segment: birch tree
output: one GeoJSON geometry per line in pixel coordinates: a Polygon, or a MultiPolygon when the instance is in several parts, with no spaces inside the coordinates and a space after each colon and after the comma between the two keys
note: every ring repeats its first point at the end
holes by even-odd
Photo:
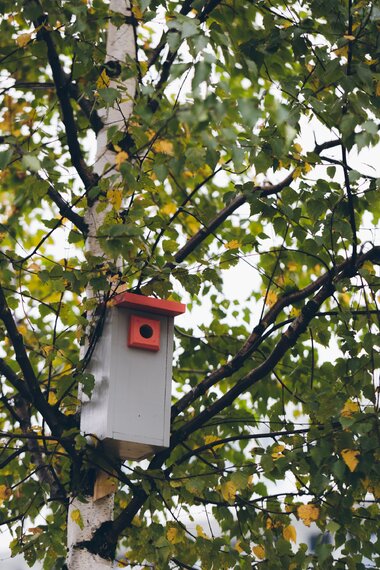
{"type": "MultiPolygon", "coordinates": [[[[119,99],[100,109],[98,114],[101,124],[97,136],[97,152],[93,171],[97,179],[106,178],[112,179],[107,195],[110,202],[105,207],[101,200],[96,198],[90,202],[85,217],[87,228],[86,250],[90,257],[97,258],[101,266],[107,265],[110,272],[117,277],[117,270],[111,268],[119,261],[107,255],[98,236],[108,217],[113,218],[113,211],[122,199],[123,183],[121,176],[115,168],[117,164],[118,151],[108,144],[108,129],[116,130],[122,133],[127,133],[128,121],[132,113],[135,91],[135,76],[124,80],[120,79],[121,67],[125,65],[134,65],[136,58],[136,50],[134,29],[129,1],[125,0],[111,0],[109,7],[110,12],[117,14],[126,22],[117,26],[110,22],[107,28],[107,38],[104,61],[104,66],[97,83],[101,89],[115,89],[119,99]]],[[[93,554],[81,546],[83,542],[91,539],[93,534],[102,524],[113,519],[114,495],[114,485],[112,481],[99,497],[95,494],[70,498],[68,514],[68,556],[67,565],[69,569],[79,569],[110,568],[112,564],[97,554],[93,554]]],[[[87,289],[88,300],[95,298],[97,304],[103,302],[104,295],[109,295],[110,289],[106,288],[105,292],[99,291],[94,296],[92,286],[87,289]]],[[[91,310],[86,314],[90,321],[88,333],[90,337],[97,324],[97,316],[91,310]]],[[[95,477],[99,480],[109,478],[110,472],[97,469],[95,477]]],[[[91,343],[85,342],[81,355],[85,361],[91,343]]],[[[110,279],[111,291],[117,291],[117,286],[112,288],[112,278],[110,279]]]]}
{"type": "Polygon", "coordinates": [[[0,430],[0,524],[11,531],[11,553],[22,554],[31,567],[40,559],[44,568],[181,568],[356,569],[379,566],[378,503],[380,494],[379,457],[379,187],[376,157],[380,104],[379,40],[380,12],[378,3],[359,0],[250,1],[146,0],[81,0],[1,0],[0,240],[0,430]],[[141,463],[120,461],[80,433],[80,400],[90,398],[95,379],[86,370],[101,334],[100,317],[119,290],[186,302],[193,319],[176,326],[170,446],[141,463]],[[106,493],[96,491],[106,480],[106,493]],[[310,532],[316,539],[308,549],[310,532]]]}

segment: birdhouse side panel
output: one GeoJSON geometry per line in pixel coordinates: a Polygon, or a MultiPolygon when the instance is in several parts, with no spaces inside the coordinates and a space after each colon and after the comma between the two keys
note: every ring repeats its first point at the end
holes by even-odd
{"type": "Polygon", "coordinates": [[[102,333],[95,346],[89,363],[87,367],[86,371],[94,375],[95,383],[93,391],[90,399],[86,396],[82,397],[81,420],[81,432],[84,434],[94,434],[97,438],[102,439],[108,435],[110,430],[109,425],[110,409],[109,411],[110,399],[111,362],[113,328],[115,319],[112,311],[107,311],[102,333]]]}
{"type": "Polygon", "coordinates": [[[168,447],[170,443],[171,414],[172,381],[173,383],[172,373],[173,359],[174,339],[173,341],[174,333],[174,319],[169,317],[167,320],[168,329],[166,357],[165,385],[164,408],[164,447],[168,447]]]}
{"type": "Polygon", "coordinates": [[[116,308],[117,314],[117,322],[112,350],[112,400],[111,404],[112,428],[112,437],[117,440],[141,443],[156,446],[167,446],[168,436],[167,432],[168,422],[166,416],[170,411],[170,387],[168,383],[169,374],[171,379],[171,367],[168,375],[168,363],[172,357],[172,342],[169,338],[172,333],[172,328],[168,322],[173,320],[165,316],[130,309],[116,308]],[[158,351],[147,350],[138,347],[128,346],[128,329],[132,316],[158,320],[160,333],[160,347],[158,351]]]}

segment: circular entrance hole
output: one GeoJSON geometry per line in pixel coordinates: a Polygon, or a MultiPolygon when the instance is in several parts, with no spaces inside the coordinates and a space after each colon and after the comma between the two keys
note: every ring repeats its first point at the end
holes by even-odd
{"type": "Polygon", "coordinates": [[[151,326],[147,324],[143,324],[145,325],[140,326],[140,335],[144,338],[148,339],[152,337],[153,335],[153,330],[151,326]]]}

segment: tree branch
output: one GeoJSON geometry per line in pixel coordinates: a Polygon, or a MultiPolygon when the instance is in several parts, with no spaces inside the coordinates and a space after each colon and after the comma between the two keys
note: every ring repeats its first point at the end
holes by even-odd
{"type": "MultiPolygon", "coordinates": [[[[66,499],[66,493],[64,488],[58,478],[52,466],[46,463],[43,452],[41,449],[37,439],[32,438],[28,438],[26,446],[31,454],[31,459],[33,463],[37,468],[37,476],[41,484],[49,485],[51,498],[58,499],[66,499]]],[[[21,429],[26,435],[31,429],[30,410],[26,400],[22,398],[16,399],[15,409],[18,416],[21,429]]]]}
{"type": "Polygon", "coordinates": [[[58,207],[61,216],[66,218],[72,222],[83,235],[86,238],[88,231],[88,227],[83,217],[78,214],[74,211],[69,203],[64,200],[58,191],[50,184],[48,191],[48,195],[51,199],[58,207]]]}
{"type": "MultiPolygon", "coordinates": [[[[202,228],[188,240],[185,244],[174,256],[174,262],[167,262],[164,267],[173,269],[175,265],[180,263],[186,259],[208,236],[212,235],[219,226],[233,213],[240,207],[247,202],[248,198],[247,194],[239,194],[210,221],[207,226],[202,228]]],[[[253,188],[252,193],[260,193],[260,197],[264,197],[276,194],[292,182],[294,171],[292,171],[284,180],[277,184],[266,186],[257,186],[253,188]]],[[[326,149],[335,147],[341,145],[339,138],[338,140],[328,141],[320,144],[316,144],[314,152],[319,153],[326,149]]],[[[161,230],[154,244],[155,249],[165,230],[161,230]]],[[[173,220],[178,214],[180,209],[173,215],[173,220]]],[[[141,278],[140,278],[138,286],[140,286],[141,278]]]]}
{"type": "MultiPolygon", "coordinates": [[[[247,195],[241,194],[235,198],[210,221],[207,226],[201,229],[193,236],[186,243],[177,253],[174,257],[176,263],[180,263],[191,253],[210,235],[236,210],[245,203],[247,202],[247,195]]],[[[261,198],[278,193],[293,180],[293,172],[291,172],[283,181],[277,184],[268,186],[258,186],[253,189],[251,193],[259,193],[261,198]]]]}
{"type": "Polygon", "coordinates": [[[318,313],[319,309],[323,302],[335,292],[335,284],[343,279],[350,277],[368,260],[375,262],[380,262],[380,246],[376,246],[356,259],[353,256],[338,266],[333,273],[331,272],[325,274],[319,284],[318,293],[303,308],[300,314],[290,325],[286,332],[282,334],[281,338],[267,359],[260,365],[236,383],[234,387],[213,404],[206,409],[180,429],[173,433],[169,450],[160,453],[164,454],[169,453],[180,442],[184,441],[188,436],[221,411],[232,404],[235,399],[253,385],[268,374],[277,364],[284,355],[296,342],[301,334],[306,331],[309,323],[318,313]]]}
{"type": "Polygon", "coordinates": [[[25,445],[18,449],[17,449],[1,462],[0,463],[0,470],[3,469],[10,463],[20,455],[26,451],[27,451],[27,445],[25,445]]]}
{"type": "MultiPolygon", "coordinates": [[[[148,104],[152,112],[156,111],[159,105],[159,100],[162,96],[162,92],[160,93],[170,74],[170,70],[174,62],[179,50],[179,48],[173,50],[169,50],[165,60],[162,65],[162,70],[158,82],[156,83],[155,90],[158,94],[155,98],[151,98],[148,104]]],[[[210,0],[203,8],[199,16],[200,23],[204,23],[214,8],[216,8],[221,2],[221,0],[210,0]]],[[[171,33],[170,29],[169,32],[164,33],[158,45],[148,63],[148,68],[152,66],[157,60],[161,52],[167,44],[164,39],[168,33],[171,33]]],[[[180,12],[181,15],[187,15],[191,10],[192,4],[192,0],[188,1],[185,1],[180,12]]],[[[179,32],[174,29],[175,34],[179,32]]]]}
{"type": "MultiPolygon", "coordinates": [[[[380,248],[374,247],[368,252],[360,256],[354,264],[354,258],[350,258],[340,264],[335,268],[334,272],[328,271],[313,282],[302,289],[283,296],[270,308],[265,316],[253,330],[251,334],[242,347],[230,361],[213,372],[193,388],[172,406],[172,420],[219,381],[230,376],[239,370],[268,334],[264,335],[270,325],[274,323],[277,317],[285,307],[305,299],[313,293],[325,285],[334,275],[351,274],[353,265],[359,267],[368,259],[379,256],[380,248]]],[[[296,319],[293,319],[291,325],[292,327],[296,319]]],[[[287,323],[281,323],[282,326],[287,323]]]]}
{"type": "Polygon", "coordinates": [[[94,102],[85,97],[81,92],[80,94],[79,88],[77,84],[71,81],[70,77],[67,77],[67,81],[69,93],[71,97],[75,100],[80,107],[82,111],[87,118],[92,128],[96,135],[100,132],[104,125],[95,108],[94,102]]]}
{"type": "MultiPolygon", "coordinates": [[[[150,463],[149,469],[159,469],[170,455],[173,449],[195,431],[227,407],[231,405],[236,398],[268,374],[284,355],[296,342],[302,333],[306,331],[310,322],[318,313],[323,302],[334,293],[336,282],[352,274],[352,259],[350,258],[335,268],[334,273],[328,272],[322,277],[322,281],[317,280],[319,285],[319,292],[306,304],[301,313],[292,323],[275,347],[267,359],[260,365],[237,382],[234,387],[213,404],[207,408],[187,424],[172,434],[170,447],[157,454],[150,463]]],[[[107,557],[111,557],[116,547],[117,538],[129,525],[148,497],[148,495],[143,489],[139,489],[126,507],[113,522],[109,521],[103,524],[95,533],[90,541],[86,541],[83,546],[95,553],[107,552],[107,557]]],[[[380,263],[380,246],[376,246],[367,252],[357,257],[355,265],[356,270],[360,268],[365,261],[369,260],[375,263],[380,263]]],[[[309,287],[315,285],[310,283],[309,287]]]]}
{"type": "Polygon", "coordinates": [[[324,150],[325,150],[339,146],[340,146],[342,140],[338,139],[336,140],[327,141],[325,142],[320,144],[316,144],[313,152],[317,153],[315,154],[319,154],[324,150]]]}
{"type": "Polygon", "coordinates": [[[72,163],[76,169],[87,190],[97,184],[97,177],[85,163],[79,143],[76,123],[70,101],[67,76],[62,70],[58,55],[52,37],[52,32],[43,27],[38,31],[38,37],[46,42],[48,59],[52,72],[57,95],[60,105],[62,114],[62,118],[65,128],[67,141],[72,163]]]}
{"type": "Polygon", "coordinates": [[[342,144],[341,148],[342,150],[342,163],[345,183],[347,195],[347,199],[349,211],[349,216],[352,233],[352,255],[354,261],[357,254],[357,247],[358,243],[357,238],[357,233],[355,217],[355,213],[353,201],[353,196],[350,183],[347,159],[346,147],[342,144]]]}
{"type": "Polygon", "coordinates": [[[50,406],[42,393],[36,375],[28,357],[24,344],[22,335],[19,332],[6,300],[2,287],[0,285],[0,318],[3,322],[7,331],[15,352],[16,360],[23,374],[26,386],[25,388],[21,388],[20,381],[17,376],[10,373],[10,368],[2,361],[1,366],[1,370],[9,380],[20,392],[24,396],[32,402],[47,422],[53,434],[60,435],[64,428],[75,427],[75,421],[72,417],[64,415],[52,406],[50,406]]]}
{"type": "Polygon", "coordinates": [[[304,428],[304,429],[270,432],[262,434],[249,434],[251,435],[244,434],[218,439],[212,442],[191,450],[176,461],[175,465],[179,465],[183,463],[188,459],[197,454],[214,448],[227,443],[244,440],[261,439],[267,439],[302,433],[307,433],[311,430],[308,428],[304,428]]]}
{"type": "Polygon", "coordinates": [[[335,289],[330,279],[320,290],[313,299],[306,304],[301,313],[282,335],[280,340],[267,359],[260,365],[237,382],[229,391],[213,404],[200,413],[192,420],[172,434],[170,452],[175,446],[189,437],[193,432],[197,430],[207,421],[211,419],[221,411],[232,404],[235,399],[271,372],[285,354],[296,342],[301,334],[306,330],[309,323],[315,315],[324,301],[334,293],[335,289]]]}
{"type": "Polygon", "coordinates": [[[0,375],[5,376],[10,383],[22,396],[26,398],[30,397],[29,391],[27,386],[24,381],[20,378],[18,376],[9,365],[7,365],[3,358],[0,358],[0,375]]]}

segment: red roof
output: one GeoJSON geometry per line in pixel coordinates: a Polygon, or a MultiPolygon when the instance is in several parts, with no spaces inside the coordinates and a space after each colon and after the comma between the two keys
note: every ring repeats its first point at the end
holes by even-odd
{"type": "Polygon", "coordinates": [[[132,293],[128,292],[124,292],[116,295],[113,299],[113,305],[115,306],[132,308],[149,311],[149,312],[168,315],[173,317],[182,314],[186,311],[186,305],[178,302],[160,299],[132,293]]]}

